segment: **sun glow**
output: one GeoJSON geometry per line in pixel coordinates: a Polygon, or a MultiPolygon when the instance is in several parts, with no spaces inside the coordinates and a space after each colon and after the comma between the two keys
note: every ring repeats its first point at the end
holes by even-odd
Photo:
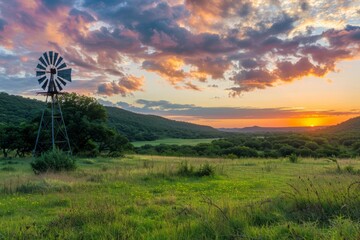
{"type": "Polygon", "coordinates": [[[302,125],[304,126],[313,127],[322,125],[322,121],[318,118],[306,118],[304,120],[303,118],[303,122],[302,125]]]}

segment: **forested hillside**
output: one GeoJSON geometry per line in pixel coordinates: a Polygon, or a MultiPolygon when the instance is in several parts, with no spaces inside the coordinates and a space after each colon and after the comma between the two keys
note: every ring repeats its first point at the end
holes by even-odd
{"type": "MultiPolygon", "coordinates": [[[[220,137],[226,134],[208,126],[203,126],[189,123],[170,120],[159,116],[139,114],[114,107],[105,107],[107,112],[109,125],[114,128],[120,133],[126,136],[130,140],[153,140],[161,138],[207,138],[220,137]]],[[[44,102],[19,96],[10,95],[5,93],[0,93],[0,123],[10,123],[17,124],[30,121],[36,117],[40,117],[40,113],[44,106],[44,102]]]]}
{"type": "Polygon", "coordinates": [[[28,99],[20,96],[8,95],[10,94],[0,92],[0,123],[9,123],[18,124],[22,122],[31,121],[35,117],[40,114],[41,111],[44,106],[43,102],[32,99],[28,99]]]}
{"type": "Polygon", "coordinates": [[[126,136],[131,140],[154,140],[160,138],[165,138],[169,137],[174,138],[211,138],[224,136],[225,134],[211,127],[176,121],[153,115],[147,115],[139,114],[114,107],[106,107],[109,117],[109,124],[113,125],[117,130],[126,136]]]}
{"type": "Polygon", "coordinates": [[[334,126],[326,127],[328,128],[323,129],[323,132],[328,133],[360,133],[360,117],[356,117],[354,118],[353,118],[341,123],[334,126]]]}

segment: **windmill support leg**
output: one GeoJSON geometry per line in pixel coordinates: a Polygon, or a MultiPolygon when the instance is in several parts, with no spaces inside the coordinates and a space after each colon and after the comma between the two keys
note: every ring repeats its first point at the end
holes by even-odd
{"type": "Polygon", "coordinates": [[[66,127],[65,122],[63,116],[62,110],[61,109],[61,105],[59,101],[58,102],[58,98],[56,95],[56,100],[58,107],[61,119],[61,123],[62,123],[64,127],[64,131],[65,139],[67,143],[69,151],[69,154],[72,155],[72,152],[70,143],[66,127]]]}
{"type": "MultiPolygon", "coordinates": [[[[42,126],[44,119],[45,112],[47,108],[47,106],[45,105],[45,109],[44,107],[41,118],[40,123],[38,130],[37,136],[34,149],[33,152],[33,156],[37,155],[36,154],[37,147],[39,142],[40,135],[42,127],[42,126]]],[[[48,101],[48,96],[47,95],[45,103],[46,105],[48,101]]]]}
{"type": "Polygon", "coordinates": [[[55,138],[54,123],[54,96],[52,93],[51,97],[52,101],[51,106],[51,124],[52,140],[52,149],[55,150],[55,138]]]}

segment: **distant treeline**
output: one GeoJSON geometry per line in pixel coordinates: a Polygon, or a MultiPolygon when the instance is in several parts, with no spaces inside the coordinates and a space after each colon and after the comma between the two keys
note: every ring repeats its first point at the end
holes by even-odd
{"type": "Polygon", "coordinates": [[[318,134],[270,133],[268,134],[243,134],[223,139],[215,140],[210,143],[202,143],[195,146],[181,145],[167,145],[163,144],[155,146],[147,145],[135,148],[136,153],[141,154],[145,154],[177,156],[192,156],[236,158],[249,157],[276,158],[289,156],[293,154],[303,157],[312,157],[316,158],[325,157],[339,157],[346,158],[360,156],[360,135],[356,133],[318,134]]]}

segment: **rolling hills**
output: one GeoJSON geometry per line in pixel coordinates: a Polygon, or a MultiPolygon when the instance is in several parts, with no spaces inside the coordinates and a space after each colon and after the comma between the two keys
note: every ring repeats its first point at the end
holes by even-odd
{"type": "Polygon", "coordinates": [[[211,138],[224,136],[225,134],[211,127],[166,119],[162,117],[154,115],[147,115],[135,113],[115,107],[106,107],[109,117],[109,124],[125,135],[131,140],[154,140],[160,138],[211,138]]]}
{"type": "MultiPolygon", "coordinates": [[[[211,127],[193,124],[185,122],[176,121],[153,115],[147,115],[135,113],[115,107],[105,107],[107,111],[109,125],[113,127],[132,141],[137,140],[153,140],[163,138],[211,138],[224,136],[226,134],[211,127]]],[[[0,123],[10,124],[8,123],[18,124],[25,121],[30,121],[39,115],[44,106],[44,102],[19,96],[10,95],[6,93],[0,93],[0,123]]]]}

